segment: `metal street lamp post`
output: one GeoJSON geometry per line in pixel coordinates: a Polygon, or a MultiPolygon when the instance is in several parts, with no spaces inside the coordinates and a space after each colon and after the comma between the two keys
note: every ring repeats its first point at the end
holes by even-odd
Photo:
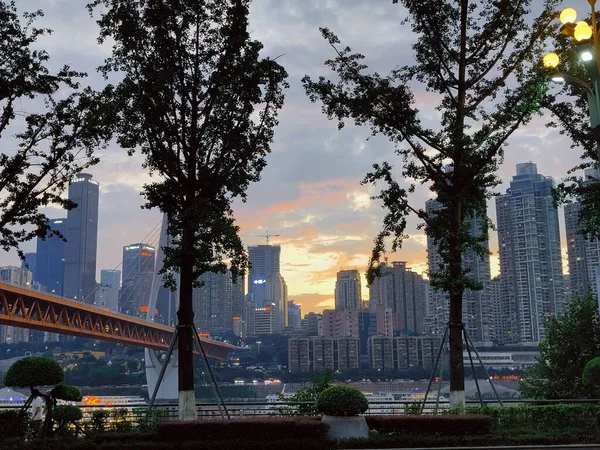
{"type": "Polygon", "coordinates": [[[591,24],[586,21],[576,21],[577,13],[573,8],[567,8],[560,13],[560,20],[563,25],[560,30],[561,34],[572,37],[581,61],[590,78],[589,82],[563,72],[559,71],[560,57],[555,53],[548,53],[543,59],[543,64],[547,68],[555,71],[552,77],[553,81],[562,82],[566,81],[584,88],[587,94],[591,129],[597,145],[597,151],[600,159],[600,35],[597,24],[595,5],[596,0],[587,0],[591,8],[591,24]]]}

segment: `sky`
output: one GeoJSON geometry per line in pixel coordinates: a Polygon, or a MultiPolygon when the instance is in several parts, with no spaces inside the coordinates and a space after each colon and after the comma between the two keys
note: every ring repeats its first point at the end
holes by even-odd
{"type": "MultiPolygon", "coordinates": [[[[389,0],[256,0],[251,8],[250,23],[252,37],[264,42],[263,56],[281,56],[278,61],[288,70],[290,83],[270,154],[260,182],[249,187],[247,203],[235,202],[234,212],[245,245],[265,244],[265,232],[280,235],[269,239],[269,243],[281,245],[281,272],[287,283],[289,298],[302,305],[303,313],[332,307],[336,272],[342,269],[359,269],[363,280],[362,297],[369,299],[364,275],[374,238],[380,229],[384,212],[379,203],[370,199],[378,190],[359,184],[373,164],[388,161],[397,166],[401,164],[389,142],[382,137],[372,137],[369,129],[348,125],[341,131],[321,113],[319,104],[312,104],[305,95],[300,80],[306,74],[315,77],[330,74],[323,61],[334,56],[332,50],[320,35],[319,27],[328,27],[340,37],[343,44],[367,56],[366,62],[372,69],[384,74],[396,67],[411,63],[413,37],[407,25],[400,24],[406,12],[389,0]]],[[[149,180],[139,156],[130,157],[114,143],[99,153],[101,163],[88,170],[100,184],[100,201],[97,270],[120,268],[123,246],[153,238],[152,231],[161,219],[160,212],[140,209],[144,201],[139,193],[142,185],[149,180]]],[[[52,67],[68,63],[75,69],[89,73],[86,83],[101,89],[104,80],[94,71],[110,53],[110,47],[97,45],[98,26],[84,8],[88,0],[16,0],[20,11],[43,9],[45,16],[36,23],[54,29],[53,34],[40,40],[40,45],[50,53],[52,67]]],[[[580,151],[570,149],[570,142],[556,131],[544,127],[548,117],[539,117],[517,131],[509,141],[499,174],[504,183],[496,191],[505,192],[517,163],[531,161],[537,164],[539,173],[559,180],[579,161],[580,151]]],[[[416,227],[417,221],[411,217],[407,231],[410,237],[398,253],[389,256],[389,261],[406,261],[414,270],[423,273],[427,266],[426,237],[416,227]]],[[[416,88],[415,99],[424,123],[435,123],[438,118],[435,95],[416,88]]],[[[498,274],[497,239],[493,231],[490,242],[492,274],[498,274]]],[[[420,206],[432,195],[422,186],[411,196],[412,204],[420,206]]],[[[19,264],[15,252],[0,253],[0,265],[19,264]]],[[[66,216],[64,211],[47,208],[46,213],[51,219],[66,216]]],[[[488,204],[488,214],[495,221],[494,200],[488,204]]],[[[565,249],[563,212],[561,208],[562,245],[565,249]]],[[[36,251],[33,242],[23,245],[24,251],[36,251]]]]}

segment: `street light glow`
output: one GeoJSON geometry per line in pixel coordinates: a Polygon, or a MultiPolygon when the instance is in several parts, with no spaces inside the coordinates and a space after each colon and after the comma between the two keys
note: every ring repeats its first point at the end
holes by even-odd
{"type": "Polygon", "coordinates": [[[576,11],[572,8],[565,8],[561,13],[559,18],[562,24],[563,23],[564,24],[575,23],[575,22],[577,15],[576,11]]]}
{"type": "Polygon", "coordinates": [[[561,83],[565,81],[563,76],[559,75],[553,75],[551,79],[552,81],[561,83]]]}
{"type": "Polygon", "coordinates": [[[543,59],[543,63],[544,67],[551,69],[555,69],[558,66],[559,62],[559,58],[557,54],[552,52],[547,54],[546,54],[543,59]]]}
{"type": "Polygon", "coordinates": [[[581,53],[580,55],[582,60],[586,62],[591,61],[593,58],[593,54],[591,51],[587,50],[586,50],[582,52],[581,53]]]}
{"type": "Polygon", "coordinates": [[[580,21],[576,24],[573,35],[576,41],[580,42],[592,38],[592,30],[590,26],[586,21],[580,21]]]}

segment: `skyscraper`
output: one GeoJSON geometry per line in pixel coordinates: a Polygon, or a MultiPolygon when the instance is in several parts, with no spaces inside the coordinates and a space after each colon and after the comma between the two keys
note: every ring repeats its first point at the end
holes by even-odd
{"type": "MultiPolygon", "coordinates": [[[[287,325],[287,288],[283,279],[280,273],[280,261],[281,247],[272,245],[248,246],[250,267],[248,278],[248,303],[249,314],[253,308],[261,308],[267,303],[273,303],[275,311],[271,311],[275,318],[275,330],[280,331],[287,325]]],[[[253,318],[249,317],[247,312],[246,322],[249,330],[253,329],[251,325],[253,318]]]]}
{"type": "Polygon", "coordinates": [[[591,286],[588,270],[587,255],[588,246],[589,242],[584,235],[580,233],[579,216],[582,206],[580,202],[575,202],[564,205],[564,211],[569,271],[569,276],[570,290],[572,294],[580,296],[586,293],[591,286]]]}
{"type": "Polygon", "coordinates": [[[123,247],[123,261],[122,266],[123,274],[119,304],[121,312],[131,315],[145,317],[144,308],[148,306],[154,271],[155,255],[155,248],[146,244],[139,243],[123,247]]]}
{"type": "Polygon", "coordinates": [[[95,299],[93,295],[96,285],[95,276],[96,268],[98,222],[99,190],[98,182],[92,179],[92,175],[85,173],[81,173],[69,183],[68,194],[68,199],[77,204],[76,208],[68,211],[67,215],[66,244],[65,248],[64,297],[73,298],[92,304],[95,299]]]}
{"type": "MultiPolygon", "coordinates": [[[[582,203],[578,201],[566,205],[564,209],[568,256],[570,290],[571,296],[583,296],[590,288],[597,297],[598,295],[598,279],[596,275],[597,271],[600,266],[600,240],[581,234],[579,217],[582,210],[582,203]]],[[[600,178],[600,174],[595,169],[586,169],[584,172],[584,183],[595,182],[600,178]]],[[[567,297],[567,302],[571,299],[567,297]]]]}
{"type": "Polygon", "coordinates": [[[337,278],[335,286],[335,309],[340,310],[353,309],[362,307],[361,287],[361,277],[358,270],[342,270],[337,273],[337,278]]]}
{"type": "MultiPolygon", "coordinates": [[[[462,320],[472,340],[481,345],[492,345],[492,314],[488,287],[490,279],[489,243],[487,239],[482,245],[486,251],[483,256],[478,254],[473,250],[467,250],[462,255],[462,265],[468,277],[482,285],[483,289],[479,290],[465,290],[463,294],[463,315],[462,320]]],[[[429,305],[430,313],[434,316],[427,319],[430,329],[436,334],[443,335],[449,315],[449,299],[446,293],[431,287],[429,294],[429,305]]],[[[433,239],[427,235],[428,266],[430,274],[438,273],[444,264],[443,260],[433,239]]],[[[469,232],[471,236],[480,236],[482,232],[483,218],[479,217],[473,217],[468,220],[469,232]]],[[[434,200],[428,200],[426,204],[426,214],[434,214],[442,206],[434,200]]]]}
{"type": "MultiPolygon", "coordinates": [[[[65,261],[65,256],[66,242],[61,238],[55,235],[49,233],[45,240],[37,238],[36,255],[36,263],[34,271],[34,280],[40,283],[43,291],[50,292],[60,296],[64,295],[65,261]]],[[[67,222],[67,218],[49,219],[49,224],[51,231],[56,231],[66,238],[67,222]]]]}
{"type": "Polygon", "coordinates": [[[385,314],[385,308],[390,308],[393,315],[393,330],[405,334],[416,334],[422,331],[425,306],[425,286],[423,278],[417,273],[406,267],[406,262],[399,262],[395,261],[389,266],[383,263],[380,268],[380,276],[376,278],[369,288],[370,295],[369,308],[379,314],[385,314]]]}
{"type": "Polygon", "coordinates": [[[496,198],[501,279],[502,302],[506,305],[503,312],[502,325],[502,340],[507,343],[537,344],[545,338],[544,318],[562,313],[565,303],[562,281],[562,272],[558,213],[552,198],[553,179],[537,173],[537,167],[533,162],[517,164],[516,170],[507,193],[496,198]]]}

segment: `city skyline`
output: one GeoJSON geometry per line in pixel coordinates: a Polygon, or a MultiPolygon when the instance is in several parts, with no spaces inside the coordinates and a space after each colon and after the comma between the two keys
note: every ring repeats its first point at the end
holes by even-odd
{"type": "MultiPolygon", "coordinates": [[[[386,72],[395,66],[410,63],[413,55],[409,45],[397,47],[397,37],[404,14],[402,8],[387,2],[375,5],[356,0],[328,2],[258,2],[253,5],[250,19],[253,36],[265,43],[264,55],[276,56],[285,53],[281,60],[290,74],[291,87],[287,92],[287,99],[261,181],[251,186],[248,192],[248,203],[235,203],[235,214],[246,246],[263,244],[265,231],[280,235],[269,242],[282,247],[281,272],[288,286],[289,298],[302,305],[303,313],[332,308],[336,273],[342,269],[358,269],[362,277],[362,291],[367,292],[364,275],[374,236],[380,231],[383,214],[379,204],[368,199],[378,191],[359,182],[374,164],[386,160],[396,164],[392,145],[381,137],[370,138],[369,129],[349,126],[340,131],[304,95],[299,80],[305,74],[328,75],[322,61],[332,56],[331,50],[321,37],[317,27],[326,25],[339,34],[343,43],[366,55],[371,69],[386,72]]],[[[100,155],[100,164],[88,170],[100,184],[100,210],[96,280],[100,280],[100,269],[119,269],[122,247],[141,240],[161,219],[160,212],[139,209],[143,201],[139,194],[142,184],[149,179],[138,154],[131,159],[114,143],[100,155]]],[[[51,66],[57,67],[67,63],[90,74],[85,82],[99,89],[105,81],[94,70],[110,52],[110,48],[96,46],[97,28],[85,9],[85,2],[54,1],[20,0],[17,6],[22,10],[44,9],[45,15],[38,25],[53,28],[55,32],[39,42],[51,55],[51,66]]],[[[581,150],[569,150],[570,140],[544,127],[547,118],[535,118],[509,140],[499,174],[503,181],[497,192],[505,191],[516,163],[532,160],[538,163],[539,172],[560,179],[568,169],[578,163],[581,150]]],[[[407,261],[407,265],[422,274],[427,265],[425,235],[416,229],[417,220],[411,217],[407,231],[410,236],[399,254],[389,255],[389,260],[407,261]]],[[[440,120],[431,94],[417,89],[416,100],[424,111],[423,120],[428,125],[440,120]]],[[[419,187],[410,201],[415,205],[423,205],[431,195],[426,187],[419,187]]],[[[497,238],[491,233],[492,276],[498,273],[497,238]]],[[[21,265],[15,253],[0,256],[0,265],[21,265]]],[[[50,218],[65,217],[64,211],[48,207],[46,211],[50,218]]],[[[564,217],[560,211],[562,248],[565,259],[564,217]]],[[[487,209],[495,222],[495,210],[490,202],[487,209]]],[[[26,252],[36,250],[34,243],[23,247],[26,252]]]]}

